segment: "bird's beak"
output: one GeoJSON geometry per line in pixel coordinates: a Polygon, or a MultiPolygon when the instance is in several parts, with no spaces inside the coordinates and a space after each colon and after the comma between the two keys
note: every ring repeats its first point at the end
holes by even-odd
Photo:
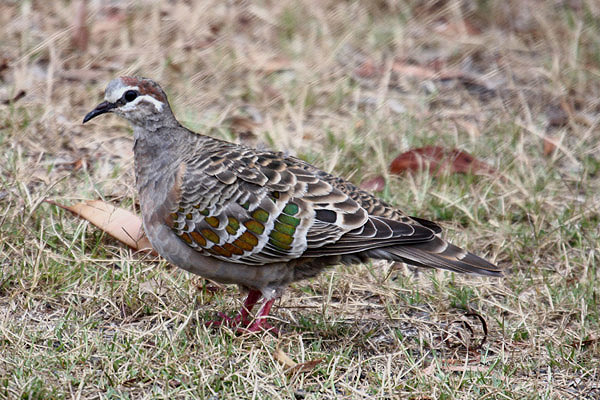
{"type": "Polygon", "coordinates": [[[118,106],[114,103],[111,103],[107,101],[103,101],[105,102],[100,103],[97,107],[86,115],[83,120],[83,124],[95,117],[102,114],[109,112],[118,106]]]}

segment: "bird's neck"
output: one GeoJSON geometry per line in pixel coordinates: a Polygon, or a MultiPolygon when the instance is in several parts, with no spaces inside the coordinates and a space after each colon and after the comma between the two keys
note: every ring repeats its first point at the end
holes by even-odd
{"type": "Polygon", "coordinates": [[[136,184],[137,188],[141,191],[145,189],[150,185],[155,185],[165,174],[173,174],[177,167],[182,153],[183,143],[186,138],[182,136],[183,128],[176,128],[161,127],[151,130],[146,127],[134,126],[134,153],[136,184]]]}

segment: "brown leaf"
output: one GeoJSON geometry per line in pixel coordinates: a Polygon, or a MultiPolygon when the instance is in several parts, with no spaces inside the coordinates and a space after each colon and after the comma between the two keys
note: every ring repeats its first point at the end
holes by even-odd
{"type": "Polygon", "coordinates": [[[86,0],[80,0],[77,4],[76,9],[74,27],[71,37],[71,42],[74,47],[79,50],[83,52],[87,50],[89,38],[89,30],[86,23],[87,13],[86,0]]]}
{"type": "Polygon", "coordinates": [[[378,176],[368,179],[364,181],[360,184],[360,188],[367,191],[376,192],[383,191],[385,187],[385,179],[383,176],[379,175],[378,176]]]}
{"type": "Polygon", "coordinates": [[[63,205],[51,200],[44,200],[49,203],[69,211],[83,218],[118,240],[137,251],[145,251],[149,250],[154,254],[156,254],[152,247],[143,230],[141,218],[129,211],[99,200],[92,200],[70,206],[63,205]]]}
{"type": "Polygon", "coordinates": [[[303,363],[297,363],[290,358],[284,351],[279,348],[277,348],[274,353],[274,358],[285,366],[287,370],[287,372],[292,374],[310,372],[320,363],[325,359],[325,356],[314,360],[310,360],[303,363]]]}
{"type": "Polygon", "coordinates": [[[425,147],[413,149],[401,154],[393,160],[390,166],[390,172],[394,174],[400,174],[406,171],[413,172],[423,170],[427,170],[432,174],[438,176],[447,173],[469,173],[487,175],[485,174],[497,175],[498,173],[495,169],[483,162],[478,160],[468,153],[457,149],[448,149],[438,146],[427,146],[425,147]]]}
{"type": "Polygon", "coordinates": [[[543,152],[544,156],[550,156],[556,151],[557,147],[557,139],[549,136],[544,136],[543,141],[543,152]]]}
{"type": "Polygon", "coordinates": [[[87,169],[88,168],[88,164],[87,160],[83,158],[79,158],[72,163],[72,167],[74,171],[77,171],[83,168],[87,169]]]}
{"type": "Polygon", "coordinates": [[[294,374],[297,373],[301,373],[310,372],[319,364],[326,358],[322,357],[317,359],[307,361],[303,363],[299,363],[290,369],[290,372],[294,374]]]}

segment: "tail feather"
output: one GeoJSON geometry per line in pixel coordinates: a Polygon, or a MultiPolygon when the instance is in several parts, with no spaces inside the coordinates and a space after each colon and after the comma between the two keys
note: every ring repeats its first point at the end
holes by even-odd
{"type": "Polygon", "coordinates": [[[367,255],[372,258],[385,259],[404,262],[409,264],[426,267],[446,269],[454,272],[469,273],[499,277],[503,275],[503,269],[491,263],[484,259],[466,251],[438,237],[433,238],[435,239],[428,242],[416,244],[378,248],[368,251],[367,255]]]}

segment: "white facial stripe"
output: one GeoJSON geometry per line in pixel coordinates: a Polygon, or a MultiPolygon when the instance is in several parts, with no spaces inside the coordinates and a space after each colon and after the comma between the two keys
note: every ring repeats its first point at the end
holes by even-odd
{"type": "MultiPolygon", "coordinates": [[[[164,105],[162,102],[153,97],[149,95],[140,95],[135,99],[119,108],[123,111],[129,111],[135,108],[136,105],[141,101],[146,101],[153,104],[157,112],[162,112],[164,105]]],[[[133,90],[139,92],[139,88],[136,86],[127,86],[122,88],[118,91],[116,91],[109,96],[108,93],[105,97],[105,100],[113,103],[122,98],[125,92],[129,90],[133,90]]]]}
{"type": "Polygon", "coordinates": [[[135,109],[138,103],[142,101],[146,101],[152,103],[155,108],[158,112],[162,112],[164,104],[150,95],[140,95],[132,101],[127,103],[123,106],[119,107],[121,111],[129,111],[135,109]]]}
{"type": "Polygon", "coordinates": [[[112,93],[106,93],[105,96],[105,100],[109,102],[113,103],[120,99],[126,91],[131,90],[139,91],[139,87],[135,86],[127,86],[119,89],[119,90],[112,93]]]}

